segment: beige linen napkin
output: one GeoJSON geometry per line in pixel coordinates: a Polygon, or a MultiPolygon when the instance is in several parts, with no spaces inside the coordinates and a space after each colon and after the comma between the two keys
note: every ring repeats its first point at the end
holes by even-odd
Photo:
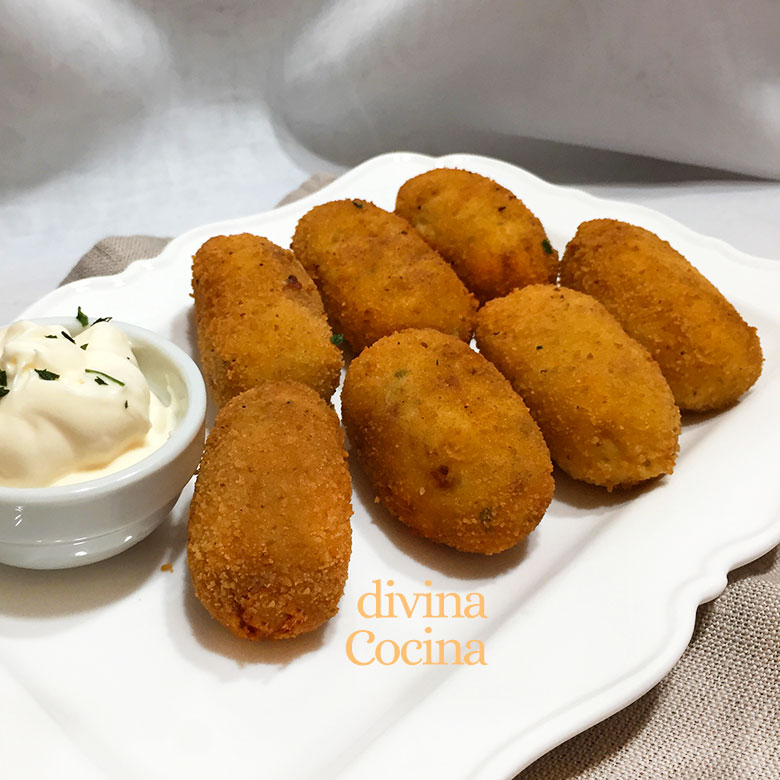
{"type": "MultiPolygon", "coordinates": [[[[692,641],[671,673],[647,694],[612,717],[562,744],[525,769],[515,780],[613,780],[617,778],[661,780],[780,780],[780,556],[777,548],[756,561],[731,573],[726,591],[714,601],[699,607],[692,641]]],[[[135,260],[158,255],[170,239],[135,236],[104,238],[80,260],[63,283],[83,278],[118,273],[135,260]]],[[[289,195],[279,205],[290,202],[320,189],[334,177],[318,173],[289,195]]]]}

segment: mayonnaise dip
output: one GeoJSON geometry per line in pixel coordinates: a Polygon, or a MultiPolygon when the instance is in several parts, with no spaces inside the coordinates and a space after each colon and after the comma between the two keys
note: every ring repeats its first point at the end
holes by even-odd
{"type": "Polygon", "coordinates": [[[0,487],[41,487],[76,483],[107,475],[138,462],[163,444],[175,426],[176,410],[163,404],[152,391],[138,364],[126,334],[108,321],[99,321],[72,337],[67,328],[22,321],[0,329],[0,487]]]}

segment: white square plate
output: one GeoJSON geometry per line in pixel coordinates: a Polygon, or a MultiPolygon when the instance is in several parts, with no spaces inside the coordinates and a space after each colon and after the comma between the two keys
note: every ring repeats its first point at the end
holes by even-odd
{"type": "Polygon", "coordinates": [[[676,473],[640,490],[610,494],[556,474],[556,496],[540,527],[520,547],[489,559],[461,554],[418,538],[373,503],[373,494],[353,463],[354,542],[349,578],[338,616],[318,632],[289,642],[252,644],[234,638],[210,618],[191,593],[184,552],[189,488],[167,523],[141,544],[116,558],[78,570],[39,572],[0,567],[0,750],[3,776],[77,778],[293,778],[498,780],[508,778],[553,746],[628,704],[662,678],[682,653],[691,633],[697,605],[721,592],[729,570],[756,557],[780,541],[780,485],[777,474],[780,272],[774,263],[745,255],[722,242],[701,236],[657,213],[549,184],[507,163],[461,154],[439,159],[401,152],[372,159],[310,197],[267,213],[198,228],[174,240],[158,258],[135,263],[119,276],[82,280],[55,291],[28,309],[26,317],[72,314],[79,305],[92,316],[110,315],[158,331],[195,353],[190,293],[190,257],[209,236],[249,231],[287,246],[299,217],[317,203],[345,197],[364,198],[392,210],[398,187],[408,178],[432,167],[457,166],[490,176],[514,191],[539,217],[560,253],[582,220],[610,216],[647,227],[668,240],[722,290],[760,334],[766,359],[762,378],[738,404],[722,414],[685,419],[676,473]],[[487,617],[458,618],[364,617],[357,610],[359,596],[374,589],[374,580],[396,593],[480,593],[487,617]],[[356,630],[374,634],[357,634],[354,657],[365,662],[379,640],[481,640],[487,665],[356,665],[346,657],[347,640],[356,630]]]}

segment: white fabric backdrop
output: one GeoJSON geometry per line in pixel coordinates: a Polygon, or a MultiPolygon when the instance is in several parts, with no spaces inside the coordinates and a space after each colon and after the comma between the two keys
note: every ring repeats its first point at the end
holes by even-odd
{"type": "Polygon", "coordinates": [[[774,0],[537,0],[335,0],[323,4],[320,13],[297,31],[284,55],[279,103],[284,119],[308,147],[349,164],[390,147],[422,142],[426,150],[452,151],[452,143],[491,150],[498,144],[510,150],[518,137],[538,138],[643,154],[768,176],[780,175],[780,5],[774,0]]]}
{"type": "Polygon", "coordinates": [[[82,252],[106,233],[176,234],[196,224],[266,209],[327,158],[330,167],[351,165],[375,153],[401,148],[433,152],[466,151],[487,153],[514,161],[549,179],[582,184],[596,192],[645,202],[748,251],[776,255],[779,185],[560,145],[564,142],[708,165],[752,175],[780,176],[780,4],[774,0],[652,0],[481,0],[265,0],[0,0],[0,320],[6,320],[59,281],[82,252]]]}

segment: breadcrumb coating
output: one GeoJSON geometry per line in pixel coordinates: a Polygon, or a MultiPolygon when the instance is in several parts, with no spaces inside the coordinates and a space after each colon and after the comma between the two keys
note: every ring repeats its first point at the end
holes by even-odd
{"type": "Polygon", "coordinates": [[[506,295],[514,289],[535,283],[555,282],[558,270],[558,254],[549,242],[541,222],[512,192],[486,177],[465,170],[443,168],[426,172],[405,182],[398,192],[395,212],[411,223],[429,244],[451,264],[460,278],[481,302],[506,295]]]}
{"type": "Polygon", "coordinates": [[[236,395],[267,380],[286,380],[299,381],[311,387],[328,401],[338,385],[343,362],[341,351],[330,340],[332,336],[317,288],[293,254],[264,238],[246,234],[211,237],[193,257],[193,293],[201,362],[208,389],[215,403],[220,406],[236,395]]]}
{"type": "Polygon", "coordinates": [[[755,383],[761,373],[763,357],[756,329],[747,325],[736,310],[716,288],[678,252],[651,231],[612,219],[598,219],[581,224],[566,248],[561,265],[561,284],[589,294],[600,301],[620,323],[627,333],[646,347],[658,363],[681,410],[706,411],[722,409],[734,402],[755,383]]]}
{"type": "Polygon", "coordinates": [[[533,285],[487,303],[478,314],[477,343],[482,354],[504,374],[527,404],[550,449],[554,461],[573,478],[609,488],[632,485],[665,473],[671,475],[679,447],[680,414],[668,385],[650,353],[627,334],[603,306],[587,294],[551,285],[533,285]]]}
{"type": "Polygon", "coordinates": [[[253,640],[290,638],[315,629],[335,614],[346,583],[351,547],[351,486],[343,435],[336,413],[312,389],[298,383],[268,382],[234,397],[219,412],[205,448],[190,510],[188,548],[188,563],[195,593],[213,617],[237,636],[253,640]]]}
{"type": "Polygon", "coordinates": [[[431,327],[464,340],[471,338],[477,303],[453,271],[405,220],[364,200],[341,200],[317,206],[300,219],[292,243],[292,250],[319,287],[331,325],[343,334],[356,353],[383,336],[411,327],[431,327]]]}
{"type": "Polygon", "coordinates": [[[389,511],[422,536],[463,551],[493,554],[515,545],[537,526],[552,498],[554,486],[549,451],[525,404],[495,367],[460,340],[430,329],[411,329],[380,339],[351,362],[342,392],[342,415],[349,439],[373,486],[377,497],[389,511]]]}

